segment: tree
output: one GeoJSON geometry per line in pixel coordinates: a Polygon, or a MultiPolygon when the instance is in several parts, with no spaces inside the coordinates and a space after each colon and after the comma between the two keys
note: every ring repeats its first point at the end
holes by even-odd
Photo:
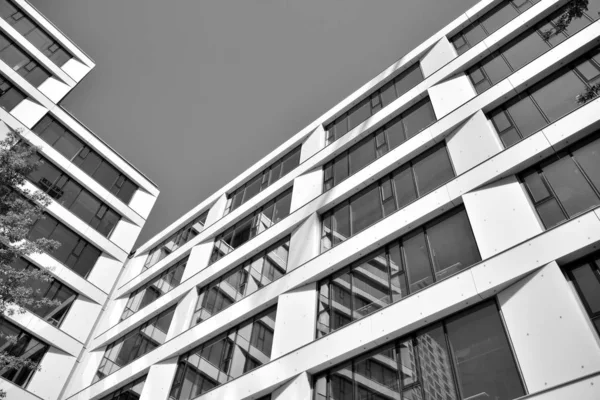
{"type": "MultiPolygon", "coordinates": [[[[34,158],[37,148],[24,143],[18,133],[10,131],[6,138],[0,141],[0,313],[10,316],[19,313],[24,313],[26,309],[31,309],[47,306],[54,306],[61,303],[44,298],[38,289],[33,289],[31,283],[36,280],[50,282],[53,278],[47,269],[25,269],[17,267],[15,263],[19,258],[36,253],[51,252],[61,245],[55,241],[43,238],[31,240],[27,237],[34,223],[44,216],[44,208],[51,202],[44,193],[37,191],[33,192],[23,188],[27,176],[39,167],[39,162],[34,158]]],[[[0,370],[25,368],[38,369],[37,365],[28,360],[21,358],[13,352],[11,344],[16,344],[17,338],[8,336],[0,332],[0,343],[12,342],[0,352],[0,370]]],[[[5,393],[0,390],[0,398],[5,397],[5,393]]]]}

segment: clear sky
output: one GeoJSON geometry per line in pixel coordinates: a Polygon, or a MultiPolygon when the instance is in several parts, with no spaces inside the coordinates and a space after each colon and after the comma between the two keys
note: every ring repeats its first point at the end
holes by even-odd
{"type": "Polygon", "coordinates": [[[28,0],[94,59],[98,65],[63,102],[64,106],[158,185],[162,192],[138,241],[139,245],[167,226],[412,49],[475,4],[476,0],[97,0],[28,0]]]}

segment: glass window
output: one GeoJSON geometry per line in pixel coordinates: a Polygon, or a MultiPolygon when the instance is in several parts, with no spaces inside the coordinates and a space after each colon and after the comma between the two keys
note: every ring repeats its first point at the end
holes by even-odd
{"type": "Polygon", "coordinates": [[[509,107],[507,109],[513,119],[523,138],[527,137],[533,133],[537,132],[547,124],[546,120],[534,104],[531,98],[525,97],[509,107]]]}
{"type": "Polygon", "coordinates": [[[432,152],[430,152],[414,163],[414,171],[416,178],[416,184],[419,192],[419,196],[426,194],[452,179],[455,175],[446,149],[444,146],[432,152]]]}
{"type": "Polygon", "coordinates": [[[578,260],[564,267],[568,277],[572,282],[581,301],[597,331],[600,333],[600,268],[599,270],[600,260],[599,254],[597,252],[578,260]]]}
{"type": "Polygon", "coordinates": [[[99,400],[138,400],[141,396],[142,392],[145,382],[147,376],[144,376],[124,386],[115,391],[108,395],[99,400]]]}
{"type": "Polygon", "coordinates": [[[516,10],[509,1],[500,5],[491,11],[486,14],[480,21],[483,26],[489,35],[491,34],[510,21],[515,18],[518,14],[517,10],[516,10]]]}
{"type": "Polygon", "coordinates": [[[0,76],[0,106],[7,111],[11,111],[23,100],[28,97],[18,89],[9,81],[5,77],[0,76]]]}
{"type": "Polygon", "coordinates": [[[385,127],[385,132],[390,145],[390,149],[396,148],[406,140],[406,136],[404,130],[404,125],[401,119],[397,118],[385,127]]]}
{"type": "Polygon", "coordinates": [[[423,81],[423,76],[420,68],[420,64],[418,63],[411,67],[401,75],[395,79],[395,84],[397,96],[400,97],[418,84],[423,81]]]}
{"type": "Polygon", "coordinates": [[[542,38],[536,30],[530,32],[527,36],[520,38],[517,42],[512,44],[506,49],[501,51],[511,67],[516,71],[546,52],[551,47],[542,38]]]}
{"type": "Polygon", "coordinates": [[[363,230],[382,218],[381,200],[378,186],[373,186],[365,192],[364,191],[359,195],[351,200],[351,215],[352,233],[353,235],[363,230]]]}
{"type": "Polygon", "coordinates": [[[94,383],[102,379],[138,358],[148,353],[165,342],[168,329],[170,325],[176,306],[173,306],[122,337],[107,346],[99,368],[93,380],[94,383]]]}
{"type": "Polygon", "coordinates": [[[408,275],[409,287],[410,292],[412,293],[422,289],[432,284],[433,280],[430,261],[424,233],[420,232],[415,235],[414,236],[403,241],[402,246],[406,266],[408,275]]]}
{"type": "Polygon", "coordinates": [[[367,98],[360,103],[351,110],[348,114],[348,131],[350,131],[367,119],[371,116],[371,107],[370,100],[371,99],[367,98]]]}
{"type": "Polygon", "coordinates": [[[411,138],[437,120],[430,101],[426,100],[419,103],[407,111],[403,116],[403,120],[405,127],[407,138],[411,138]]]}
{"type": "Polygon", "coordinates": [[[453,354],[461,394],[465,399],[485,392],[489,397],[499,399],[514,399],[524,394],[524,389],[521,383],[514,359],[495,304],[487,303],[464,315],[452,318],[447,323],[448,340],[453,354]]]}
{"type": "Polygon", "coordinates": [[[171,389],[170,398],[177,400],[190,400],[220,385],[238,377],[253,369],[270,361],[271,350],[276,318],[276,307],[273,307],[263,313],[240,324],[232,329],[201,345],[180,357],[179,364],[171,389]]]}
{"type": "Polygon", "coordinates": [[[396,94],[395,86],[393,82],[391,82],[387,84],[381,89],[381,97],[383,105],[383,107],[385,107],[390,104],[398,97],[396,94]]]}
{"type": "Polygon", "coordinates": [[[427,234],[432,255],[432,259],[437,280],[449,275],[459,271],[477,262],[481,259],[467,216],[466,211],[463,210],[436,224],[427,229],[427,234]]]}
{"type": "Polygon", "coordinates": [[[374,136],[370,135],[363,140],[349,151],[349,175],[352,175],[366,166],[376,159],[374,136]]]}
{"type": "Polygon", "coordinates": [[[459,399],[475,399],[483,393],[497,400],[509,400],[522,396],[525,392],[495,303],[488,301],[444,320],[413,334],[387,343],[377,349],[355,357],[314,377],[315,398],[321,400],[358,399],[387,400],[395,399],[420,400],[459,399]]]}
{"type": "Polygon", "coordinates": [[[586,90],[585,84],[576,76],[574,72],[569,71],[533,92],[532,96],[546,116],[552,121],[555,121],[578,107],[576,96],[586,90]]]}
{"type": "Polygon", "coordinates": [[[591,143],[573,152],[574,158],[587,176],[597,191],[600,191],[600,138],[591,143]]]}

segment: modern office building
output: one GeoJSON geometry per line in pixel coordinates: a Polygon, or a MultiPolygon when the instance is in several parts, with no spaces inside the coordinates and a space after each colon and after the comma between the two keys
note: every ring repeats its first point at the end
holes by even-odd
{"type": "Polygon", "coordinates": [[[158,190],[153,183],[59,105],[61,99],[83,79],[94,66],[94,62],[25,0],[0,0],[0,137],[10,131],[20,131],[25,142],[39,147],[40,168],[28,177],[26,189],[45,191],[50,199],[45,218],[36,222],[30,236],[56,239],[63,245],[51,254],[36,254],[18,260],[14,266],[25,268],[51,267],[52,282],[38,282],[36,286],[44,297],[61,303],[57,306],[36,309],[0,319],[0,342],[2,350],[13,356],[39,362],[39,371],[26,368],[0,371],[0,389],[5,391],[9,400],[59,399],[71,373],[83,354],[97,320],[158,195],[158,190]],[[7,335],[17,337],[16,343],[7,341],[7,335]]]}
{"type": "Polygon", "coordinates": [[[62,374],[43,396],[34,384],[49,372],[36,372],[26,390],[45,399],[240,400],[367,400],[393,399],[422,400],[599,399],[600,390],[600,99],[576,100],[600,83],[600,0],[590,0],[587,13],[571,20],[560,18],[571,3],[563,0],[483,0],[301,131],[141,247],[124,267],[92,332],[67,379],[62,374]]]}

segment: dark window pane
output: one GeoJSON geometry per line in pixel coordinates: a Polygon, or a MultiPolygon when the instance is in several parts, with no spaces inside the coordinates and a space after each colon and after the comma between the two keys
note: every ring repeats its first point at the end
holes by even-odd
{"type": "Polygon", "coordinates": [[[527,137],[547,125],[546,121],[536,106],[535,106],[530,97],[526,97],[506,109],[513,119],[523,138],[527,137]]]}
{"type": "Polygon", "coordinates": [[[503,143],[505,147],[509,147],[517,143],[521,140],[521,137],[515,128],[510,128],[512,129],[507,130],[500,134],[500,138],[503,143]]]}
{"type": "Polygon", "coordinates": [[[492,116],[492,120],[498,132],[500,132],[504,131],[512,126],[511,122],[504,111],[501,110],[492,116]]]}
{"type": "Polygon", "coordinates": [[[75,202],[71,208],[72,212],[84,221],[87,222],[91,221],[98,211],[100,207],[101,203],[96,198],[86,191],[82,191],[75,202]]]}
{"type": "Polygon", "coordinates": [[[433,283],[433,279],[431,271],[431,267],[425,237],[423,233],[418,233],[418,234],[406,240],[404,240],[403,245],[404,256],[409,280],[409,289],[411,293],[413,293],[428,286],[433,283]]]}
{"type": "Polygon", "coordinates": [[[352,148],[349,153],[349,165],[350,169],[349,174],[351,175],[355,173],[376,159],[374,140],[374,136],[370,135],[362,141],[357,145],[352,148]]]}
{"type": "Polygon", "coordinates": [[[532,96],[545,114],[552,122],[555,121],[578,107],[576,96],[586,90],[584,83],[577,77],[573,71],[570,71],[534,92],[532,96]]]}
{"type": "Polygon", "coordinates": [[[552,227],[565,220],[566,218],[563,212],[555,199],[551,199],[537,206],[536,208],[545,227],[548,229],[552,227]]]}
{"type": "Polygon", "coordinates": [[[336,207],[332,217],[333,229],[333,241],[335,245],[347,239],[350,235],[350,208],[347,204],[340,207],[336,207]]]}
{"type": "Polygon", "coordinates": [[[275,205],[275,210],[273,218],[273,223],[276,223],[280,221],[284,218],[289,215],[290,211],[291,203],[292,192],[290,191],[282,197],[278,198],[275,205]]]}
{"type": "Polygon", "coordinates": [[[359,196],[351,200],[352,234],[356,234],[382,218],[382,211],[381,206],[380,191],[378,186],[374,186],[359,196]]]}
{"type": "Polygon", "coordinates": [[[590,264],[585,264],[572,270],[572,274],[585,303],[592,314],[600,312],[600,283],[598,273],[598,271],[591,268],[590,264]]]}
{"type": "Polygon", "coordinates": [[[512,353],[497,310],[495,303],[489,303],[476,311],[454,318],[447,323],[448,338],[454,357],[456,365],[457,377],[463,398],[468,398],[484,393],[491,398],[501,400],[512,400],[525,394],[519,376],[512,353]]]}
{"type": "Polygon", "coordinates": [[[118,171],[113,167],[109,164],[103,161],[94,174],[94,178],[104,187],[109,188],[114,184],[117,179],[119,175],[118,171]]]}
{"type": "Polygon", "coordinates": [[[482,66],[490,80],[492,85],[493,85],[501,81],[512,73],[511,69],[507,64],[503,57],[497,56],[483,63],[482,66]]]}
{"type": "Polygon", "coordinates": [[[462,48],[460,54],[465,51],[469,48],[474,46],[486,38],[487,36],[486,32],[483,29],[481,25],[477,23],[465,31],[464,34],[465,39],[467,40],[469,45],[462,48]]]}
{"type": "Polygon", "coordinates": [[[577,71],[588,81],[592,81],[593,80],[600,74],[600,70],[590,61],[584,61],[576,67],[577,71]]]}
{"type": "Polygon", "coordinates": [[[431,250],[436,278],[438,280],[450,275],[467,267],[481,260],[477,246],[466,212],[464,210],[428,228],[427,233],[431,250]]]}
{"type": "Polygon", "coordinates": [[[421,70],[418,63],[412,66],[399,77],[395,81],[397,96],[400,97],[421,82],[422,82],[423,78],[421,70]]]}
{"type": "Polygon", "coordinates": [[[528,35],[517,42],[507,49],[503,51],[503,53],[509,63],[515,71],[519,69],[546,52],[550,47],[535,30],[528,35]]]}
{"type": "Polygon", "coordinates": [[[371,116],[371,108],[370,99],[367,98],[360,103],[351,110],[348,115],[348,131],[350,131],[371,116]]]}
{"type": "Polygon", "coordinates": [[[447,151],[445,147],[442,147],[437,150],[427,155],[415,163],[413,168],[416,176],[416,179],[419,196],[422,196],[449,181],[455,176],[450,161],[447,151]]]}
{"type": "Polygon", "coordinates": [[[353,392],[352,369],[350,364],[346,366],[339,367],[334,370],[330,372],[330,393],[329,400],[353,400],[353,392]]]}
{"type": "Polygon", "coordinates": [[[438,394],[440,390],[435,387],[435,383],[440,382],[446,382],[449,384],[445,387],[446,399],[457,399],[458,397],[455,392],[453,381],[453,376],[451,366],[451,357],[447,349],[445,336],[442,327],[438,327],[430,328],[417,336],[419,359],[423,382],[423,387],[425,394],[425,400],[437,400],[441,398],[438,394]]]}
{"type": "MultiPolygon", "coordinates": [[[[102,160],[99,155],[93,152],[86,152],[89,149],[84,149],[74,161],[75,164],[79,165],[82,170],[92,177],[96,178],[94,174],[102,162],[102,160]],[[84,159],[80,157],[86,153],[87,153],[84,159]]],[[[112,187],[112,182],[110,182],[108,188],[112,187]]],[[[106,189],[105,183],[101,183],[106,189]]]]}
{"type": "MultiPolygon", "coordinates": [[[[299,146],[293,153],[289,155],[283,160],[282,165],[281,176],[283,176],[290,172],[299,165],[301,153],[301,149],[299,146]]],[[[274,172],[277,173],[277,171],[274,172]]]]}
{"type": "Polygon", "coordinates": [[[600,190],[600,139],[599,139],[579,149],[574,152],[574,157],[597,190],[600,190]]]}
{"type": "Polygon", "coordinates": [[[335,140],[337,140],[348,132],[348,124],[347,117],[343,116],[337,119],[334,126],[335,132],[335,140]]]}
{"type": "Polygon", "coordinates": [[[402,208],[416,199],[417,195],[411,168],[408,165],[401,170],[396,172],[393,177],[394,183],[395,192],[398,209],[402,208]]]}
{"type": "Polygon", "coordinates": [[[355,300],[354,319],[358,319],[368,315],[380,309],[391,302],[391,294],[390,289],[386,255],[384,251],[380,251],[357,265],[352,269],[353,281],[353,295],[355,300]]]}
{"type": "Polygon", "coordinates": [[[429,100],[426,101],[421,103],[410,109],[403,117],[404,125],[405,123],[406,134],[409,139],[432,123],[436,121],[435,113],[429,100]]]}
{"type": "Polygon", "coordinates": [[[390,104],[397,98],[396,93],[395,86],[393,82],[391,82],[384,86],[381,90],[381,97],[384,108],[385,107],[390,104]]]}
{"type": "Polygon", "coordinates": [[[83,143],[73,135],[69,132],[65,132],[57,141],[53,146],[57,151],[70,160],[83,148],[83,143]]]}
{"type": "Polygon", "coordinates": [[[572,216],[589,208],[600,204],[600,200],[573,161],[570,157],[565,157],[543,168],[544,174],[559,200],[569,216],[572,216]]]}
{"type": "Polygon", "coordinates": [[[481,23],[484,27],[488,34],[491,34],[510,21],[516,17],[518,13],[510,3],[505,3],[488,13],[487,13],[485,17],[481,19],[481,23]]]}
{"type": "Polygon", "coordinates": [[[126,204],[128,204],[137,190],[138,188],[135,184],[128,179],[126,179],[122,186],[117,195],[117,199],[118,198],[126,204]]]}
{"type": "Polygon", "coordinates": [[[392,344],[374,354],[362,358],[355,362],[355,375],[354,380],[361,383],[357,385],[358,391],[358,399],[370,399],[377,400],[400,399],[400,386],[398,381],[396,352],[392,344]],[[385,392],[385,397],[380,395],[385,392]]]}
{"type": "Polygon", "coordinates": [[[262,176],[258,176],[253,179],[253,180],[246,184],[244,192],[243,204],[249,200],[255,196],[260,192],[260,188],[262,176]]]}
{"type": "Polygon", "coordinates": [[[550,194],[541,178],[540,174],[536,170],[526,176],[524,180],[532,196],[534,202],[537,202],[546,198],[550,196],[550,194]]]}
{"type": "Polygon", "coordinates": [[[399,117],[396,120],[389,124],[385,128],[385,134],[386,132],[388,143],[389,141],[390,150],[396,148],[406,140],[406,137],[404,131],[404,126],[402,121],[399,117]]]}
{"type": "Polygon", "coordinates": [[[338,157],[334,162],[333,168],[334,180],[334,185],[338,184],[349,176],[348,165],[348,159],[346,154],[338,157]]]}

